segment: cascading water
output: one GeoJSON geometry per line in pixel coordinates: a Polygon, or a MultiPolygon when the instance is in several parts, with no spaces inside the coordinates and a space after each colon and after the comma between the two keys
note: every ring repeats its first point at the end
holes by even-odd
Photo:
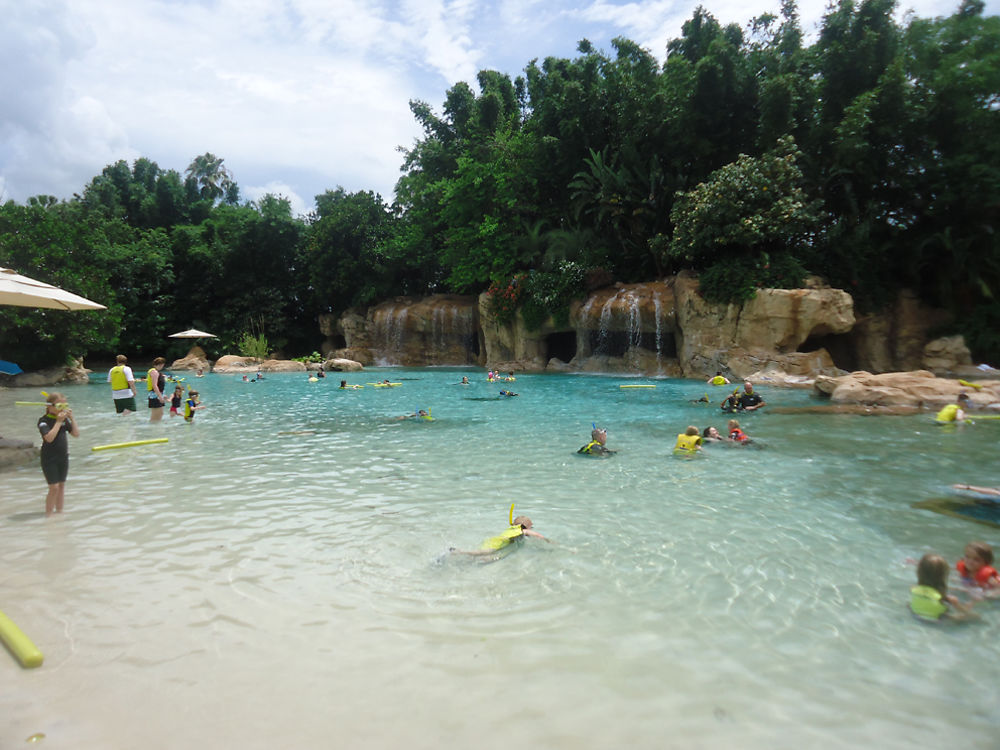
{"type": "Polygon", "coordinates": [[[391,305],[388,309],[377,311],[375,319],[377,334],[376,340],[381,344],[381,357],[376,357],[376,363],[380,365],[398,364],[403,338],[408,309],[405,305],[399,308],[395,305],[391,305]]]}
{"type": "Polygon", "coordinates": [[[655,322],[656,349],[657,361],[657,374],[662,374],[662,302],[660,294],[654,288],[653,295],[655,322]]]}

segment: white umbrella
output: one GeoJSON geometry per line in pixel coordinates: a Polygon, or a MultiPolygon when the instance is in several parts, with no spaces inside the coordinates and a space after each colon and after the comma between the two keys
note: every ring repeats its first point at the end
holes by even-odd
{"type": "Polygon", "coordinates": [[[188,330],[169,335],[172,338],[217,338],[215,335],[195,329],[188,329],[188,330]]]}
{"type": "Polygon", "coordinates": [[[17,273],[10,269],[0,267],[0,305],[69,310],[89,310],[106,309],[105,306],[59,288],[30,278],[17,273]]]}

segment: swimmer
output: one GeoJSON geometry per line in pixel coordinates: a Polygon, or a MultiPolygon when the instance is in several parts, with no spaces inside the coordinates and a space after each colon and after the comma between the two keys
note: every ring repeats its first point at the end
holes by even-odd
{"type": "Polygon", "coordinates": [[[423,409],[420,409],[412,414],[402,415],[395,418],[398,420],[413,419],[422,418],[427,419],[431,419],[430,415],[428,411],[423,409]]]}
{"type": "Polygon", "coordinates": [[[911,588],[910,610],[913,614],[923,620],[937,622],[946,619],[954,621],[976,618],[970,607],[962,603],[954,596],[947,593],[947,579],[950,568],[942,556],[928,553],[923,556],[917,566],[918,585],[911,588]]]}
{"type": "Polygon", "coordinates": [[[717,371],[716,375],[706,381],[710,385],[727,385],[732,383],[728,379],[723,376],[721,371],[717,371]]]}
{"type": "Polygon", "coordinates": [[[751,442],[750,438],[740,429],[740,426],[738,421],[734,419],[730,419],[727,424],[730,440],[740,444],[746,444],[751,442]]]}
{"type": "Polygon", "coordinates": [[[766,406],[766,402],[758,394],[754,392],[753,386],[750,381],[745,381],[743,386],[744,392],[740,397],[740,409],[744,411],[754,411],[766,406]]]}
{"type": "Polygon", "coordinates": [[[181,407],[183,399],[183,387],[180,385],[176,385],[171,400],[171,406],[169,412],[172,417],[179,415],[179,408],[181,407]]]}
{"type": "Polygon", "coordinates": [[[976,541],[968,543],[964,550],[964,556],[956,563],[956,568],[964,583],[986,589],[996,590],[1000,594],[1000,575],[992,565],[994,558],[991,546],[985,542],[976,541]]]}
{"type": "Polygon", "coordinates": [[[936,422],[942,424],[956,422],[964,422],[967,418],[964,410],[969,404],[969,396],[963,392],[957,395],[957,403],[948,404],[938,412],[935,418],[936,422]]]}
{"type": "Polygon", "coordinates": [[[580,448],[576,453],[588,455],[605,456],[613,454],[617,452],[606,447],[607,435],[607,430],[603,428],[598,428],[594,427],[591,434],[591,441],[586,445],[580,448]]]}
{"type": "Polygon", "coordinates": [[[726,442],[726,438],[723,438],[715,427],[710,426],[705,428],[702,435],[703,443],[712,442],[726,442]]]}
{"type": "Polygon", "coordinates": [[[321,379],[326,377],[325,371],[321,368],[317,371],[316,376],[321,379]]]}
{"type": "Polygon", "coordinates": [[[967,484],[953,484],[952,489],[969,491],[984,495],[988,495],[1000,497],[1000,489],[988,487],[975,486],[967,484]]]}
{"type": "Polygon", "coordinates": [[[710,403],[707,392],[701,398],[697,399],[689,400],[693,403],[710,403]]]}
{"type": "Polygon", "coordinates": [[[247,375],[245,373],[242,377],[242,382],[250,382],[247,375]]]}
{"type": "Polygon", "coordinates": [[[741,410],[740,398],[739,393],[739,389],[737,389],[720,404],[720,408],[727,413],[732,413],[741,410]]]}
{"type": "Polygon", "coordinates": [[[520,394],[505,390],[501,390],[499,395],[506,397],[513,397],[520,396],[518,395],[520,394]]]}
{"type": "Polygon", "coordinates": [[[532,520],[526,516],[515,517],[507,530],[496,536],[484,540],[479,549],[470,551],[452,548],[448,551],[454,554],[461,554],[476,557],[491,557],[496,556],[504,549],[523,542],[526,537],[535,537],[550,543],[552,542],[539,533],[532,530],[532,520]]]}
{"type": "Polygon", "coordinates": [[[463,376],[462,381],[458,384],[465,385],[470,385],[470,382],[467,376],[463,376]]]}
{"type": "Polygon", "coordinates": [[[702,438],[697,427],[692,425],[686,428],[685,433],[678,435],[674,450],[674,455],[693,455],[701,450],[702,442],[702,438]]]}

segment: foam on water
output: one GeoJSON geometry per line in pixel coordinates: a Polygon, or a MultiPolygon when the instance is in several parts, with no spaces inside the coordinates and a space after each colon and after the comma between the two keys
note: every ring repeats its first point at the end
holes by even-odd
{"type": "MultiPolygon", "coordinates": [[[[390,370],[345,376],[352,383],[391,377],[400,388],[339,391],[339,375],[309,384],[304,374],[270,376],[260,384],[212,374],[196,382],[207,408],[189,425],[176,417],[151,426],[145,415],[116,417],[105,383],[66,389],[83,433],[73,441],[65,518],[43,519],[44,482],[33,464],[0,477],[0,606],[43,649],[45,666],[30,672],[0,658],[0,747],[14,746],[39,730],[60,746],[124,748],[329,746],[436,748],[474,742],[479,747],[602,748],[629,744],[644,748],[904,747],[943,740],[967,747],[992,747],[1000,714],[995,699],[998,605],[982,607],[986,625],[941,629],[918,625],[905,610],[914,571],[904,560],[934,548],[954,560],[970,538],[1000,544],[996,529],[911,507],[955,481],[992,484],[1000,422],[945,432],[923,417],[878,418],[757,412],[740,420],[764,449],[713,447],[691,460],[671,456],[674,439],[688,424],[725,426],[719,408],[692,403],[707,387],[688,381],[656,380],[657,389],[618,389],[620,379],[600,376],[519,376],[516,383],[488,383],[478,370],[390,370]],[[505,527],[510,502],[557,544],[533,541],[497,563],[481,565],[445,554],[450,547],[469,549],[505,527]],[[578,457],[593,422],[609,428],[610,460],[578,457]],[[91,454],[92,445],[168,436],[166,444],[91,454]],[[436,421],[398,421],[393,417],[429,406],[436,421]],[[498,397],[509,386],[520,398],[498,397]]],[[[0,422],[4,436],[33,438],[36,409],[12,406],[24,392],[0,391],[0,422]]],[[[763,389],[769,404],[807,405],[808,393],[763,389]]]]}

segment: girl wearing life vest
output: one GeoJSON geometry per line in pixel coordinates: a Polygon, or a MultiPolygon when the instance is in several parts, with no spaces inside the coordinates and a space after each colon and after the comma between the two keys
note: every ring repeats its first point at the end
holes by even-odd
{"type": "MultiPolygon", "coordinates": [[[[508,529],[495,536],[489,538],[483,541],[478,550],[469,551],[452,548],[448,551],[454,554],[462,554],[477,557],[492,557],[498,560],[501,552],[506,550],[516,543],[520,543],[527,537],[535,537],[551,543],[552,542],[539,533],[532,530],[532,520],[525,515],[510,519],[508,529]]],[[[513,511],[513,504],[511,510],[511,516],[513,511]]]]}
{"type": "Polygon", "coordinates": [[[746,444],[750,442],[750,438],[741,430],[738,421],[734,419],[728,420],[729,439],[740,444],[746,444]]]}
{"type": "Polygon", "coordinates": [[[947,593],[947,579],[949,572],[949,566],[942,556],[928,553],[923,556],[917,566],[918,585],[911,588],[910,610],[914,615],[925,621],[938,622],[944,619],[957,620],[969,619],[977,617],[970,607],[961,603],[956,597],[947,593]]]}
{"type": "Polygon", "coordinates": [[[974,541],[965,546],[964,557],[957,562],[956,568],[965,583],[987,589],[995,589],[1000,590],[1000,575],[992,565],[994,558],[993,551],[989,544],[979,541],[974,541]]]}

